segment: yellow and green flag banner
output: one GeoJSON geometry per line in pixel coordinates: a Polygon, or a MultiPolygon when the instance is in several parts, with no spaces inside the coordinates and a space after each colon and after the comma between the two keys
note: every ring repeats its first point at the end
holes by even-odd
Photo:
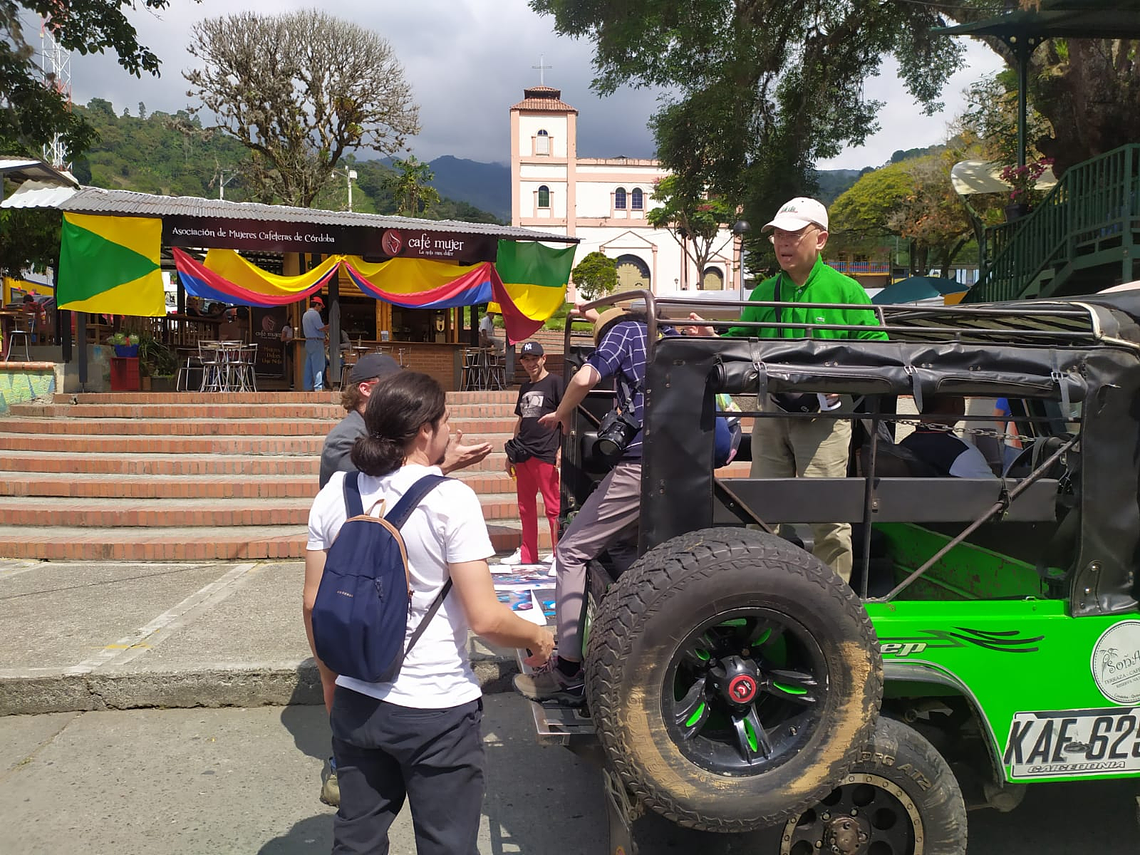
{"type": "MultiPolygon", "coordinates": [[[[572,245],[565,248],[555,249],[536,242],[499,240],[495,267],[504,288],[519,312],[532,321],[545,321],[563,306],[576,248],[572,245]]],[[[488,310],[501,311],[498,306],[492,302],[488,310]]]]}
{"type": "Polygon", "coordinates": [[[58,307],[83,312],[159,317],[166,314],[160,263],[162,221],[157,218],[106,216],[65,213],[62,228],[60,264],[56,293],[58,307]]]}

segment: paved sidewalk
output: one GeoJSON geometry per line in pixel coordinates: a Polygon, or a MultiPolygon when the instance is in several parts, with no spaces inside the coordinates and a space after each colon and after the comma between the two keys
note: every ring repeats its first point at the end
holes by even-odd
{"type": "MultiPolygon", "coordinates": [[[[0,649],[0,715],[149,707],[246,706],[320,703],[319,679],[308,649],[301,618],[302,562],[92,564],[0,560],[0,610],[4,614],[5,642],[0,649]]],[[[516,668],[511,651],[490,649],[472,636],[470,643],[471,658],[485,692],[503,691],[516,668]]]]}

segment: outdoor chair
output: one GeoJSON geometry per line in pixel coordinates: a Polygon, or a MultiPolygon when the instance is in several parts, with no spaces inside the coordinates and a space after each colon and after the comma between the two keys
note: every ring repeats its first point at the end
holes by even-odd
{"type": "Polygon", "coordinates": [[[35,316],[22,312],[12,318],[12,327],[9,332],[7,346],[4,361],[9,361],[18,337],[22,339],[25,353],[25,361],[30,361],[29,343],[35,329],[35,316]]]}

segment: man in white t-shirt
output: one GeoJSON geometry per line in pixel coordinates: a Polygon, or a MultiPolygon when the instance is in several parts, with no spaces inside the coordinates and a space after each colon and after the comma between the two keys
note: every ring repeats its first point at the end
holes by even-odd
{"type": "Polygon", "coordinates": [[[493,347],[497,350],[502,351],[506,348],[504,340],[496,335],[496,328],[494,322],[494,317],[497,313],[489,310],[480,321],[479,330],[480,345],[484,347],[493,347]]]}
{"type": "MultiPolygon", "coordinates": [[[[495,644],[532,650],[528,664],[544,664],[554,649],[552,632],[519,617],[497,599],[486,560],[493,552],[476,493],[460,480],[449,480],[436,487],[421,501],[402,528],[413,594],[405,642],[416,628],[449,577],[454,585],[391,683],[370,683],[330,673],[318,659],[325,691],[333,693],[331,720],[340,805],[334,823],[334,851],[387,851],[387,831],[407,797],[414,813],[418,855],[475,855],[482,800],[481,691],[466,654],[468,629],[495,644]]],[[[442,388],[428,375],[405,371],[376,386],[365,409],[366,438],[353,449],[363,507],[378,517],[424,475],[439,474],[451,433],[442,388]]],[[[337,472],[319,493],[310,512],[305,574],[304,612],[309,641],[313,643],[311,616],[327,553],[345,520],[344,473],[337,472]]]]}

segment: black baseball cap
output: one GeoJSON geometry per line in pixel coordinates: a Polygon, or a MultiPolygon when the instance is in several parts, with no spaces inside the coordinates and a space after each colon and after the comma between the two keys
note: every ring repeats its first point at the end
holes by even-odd
{"type": "Polygon", "coordinates": [[[536,341],[526,341],[521,347],[520,356],[534,356],[536,357],[544,355],[544,350],[541,344],[536,341]]]}
{"type": "Polygon", "coordinates": [[[369,353],[361,357],[350,370],[349,377],[349,383],[358,383],[368,380],[385,376],[400,371],[401,367],[393,357],[383,354],[369,353]]]}

